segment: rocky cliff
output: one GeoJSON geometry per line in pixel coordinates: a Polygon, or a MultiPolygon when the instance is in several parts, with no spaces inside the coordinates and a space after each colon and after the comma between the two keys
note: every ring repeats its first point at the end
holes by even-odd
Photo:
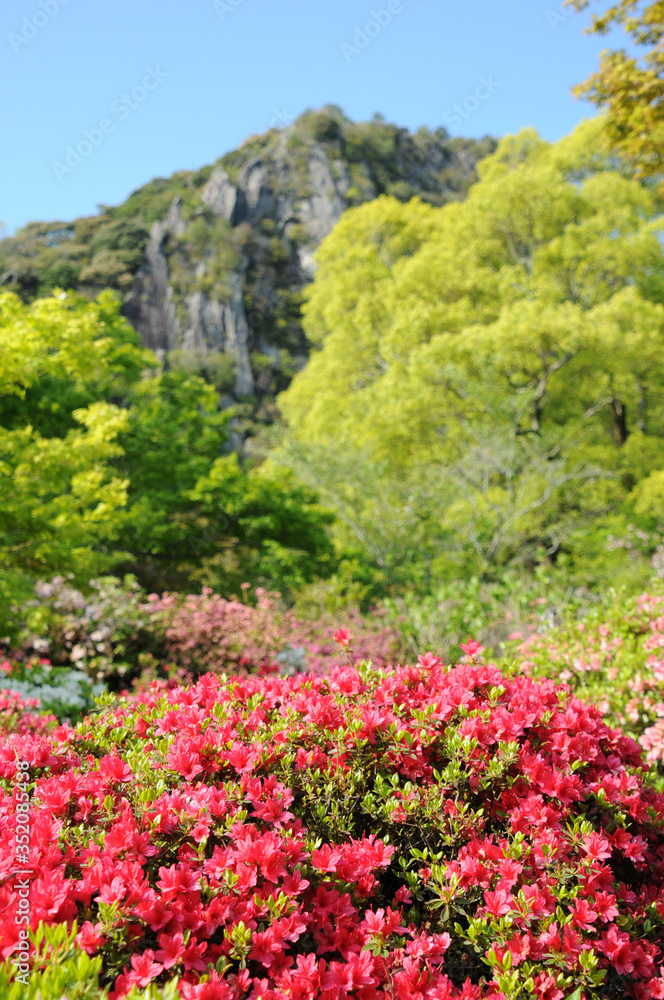
{"type": "Polygon", "coordinates": [[[110,285],[122,293],[125,313],[145,343],[168,364],[204,372],[229,399],[246,403],[258,421],[270,420],[273,399],[307,357],[307,345],[298,319],[302,290],[313,275],[315,250],[346,208],[387,193],[405,201],[415,195],[438,205],[462,197],[474,179],[476,161],[494,148],[492,140],[451,140],[444,130],[408,132],[377,118],[368,123],[351,123],[336,106],[306,113],[288,127],[253,137],[210,167],[151,182],[116,208],[103,208],[98,216],[69,223],[35,223],[0,244],[0,282],[29,298],[55,287],[72,287],[89,296],[110,285]]]}

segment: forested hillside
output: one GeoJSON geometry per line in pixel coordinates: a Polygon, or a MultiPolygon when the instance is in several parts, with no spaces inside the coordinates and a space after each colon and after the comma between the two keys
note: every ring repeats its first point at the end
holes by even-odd
{"type": "MultiPolygon", "coordinates": [[[[146,588],[190,590],[202,585],[237,593],[240,583],[274,587],[292,596],[324,579],[332,600],[371,602],[417,594],[435,604],[440,589],[550,578],[552,584],[597,593],[617,579],[631,588],[646,582],[663,560],[662,459],[664,436],[664,265],[659,197],[603,147],[599,118],[554,145],[529,131],[504,139],[484,161],[466,200],[439,205],[386,194],[348,210],[321,243],[316,274],[304,291],[302,343],[314,345],[310,360],[282,393],[260,412],[255,398],[223,396],[210,368],[229,353],[150,352],[121,315],[117,290],[105,290],[93,303],[72,292],[25,302],[14,292],[3,293],[0,338],[5,384],[0,406],[2,424],[5,609],[17,588],[25,599],[36,578],[68,572],[79,585],[102,572],[134,572],[146,588]],[[253,450],[238,447],[244,433],[257,428],[257,419],[274,423],[253,450]]],[[[166,217],[181,216],[184,202],[174,202],[166,217]]],[[[208,233],[202,214],[191,224],[208,233]]],[[[266,394],[280,385],[266,380],[266,394]]]]}

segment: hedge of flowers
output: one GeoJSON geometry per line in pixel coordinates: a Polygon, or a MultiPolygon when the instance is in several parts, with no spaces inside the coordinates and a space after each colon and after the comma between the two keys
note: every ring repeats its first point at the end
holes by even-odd
{"type": "Polygon", "coordinates": [[[46,659],[56,668],[82,669],[92,679],[99,682],[117,678],[119,682],[162,660],[164,649],[163,636],[160,629],[152,627],[144,607],[146,595],[134,579],[128,576],[123,581],[110,577],[90,581],[89,592],[85,595],[73,587],[65,577],[59,577],[36,585],[34,599],[27,603],[17,618],[16,632],[10,641],[12,660],[29,661],[37,658],[46,659]]]}
{"type": "MultiPolygon", "coordinates": [[[[110,697],[97,715],[49,733],[14,731],[0,740],[0,984],[8,984],[21,939],[15,917],[24,910],[14,872],[20,774],[28,774],[31,837],[20,862],[32,872],[29,896],[33,975],[45,1000],[62,996],[179,996],[187,1000],[387,1000],[466,1000],[664,998],[664,796],[644,786],[642,757],[636,742],[605,725],[597,708],[580,702],[552,681],[509,675],[481,662],[482,648],[469,642],[463,662],[449,670],[431,653],[411,667],[338,666],[328,675],[202,677],[191,687],[163,681],[115,702],[110,697]],[[68,974],[79,992],[69,994],[61,986],[68,974]],[[80,972],[69,974],[73,948],[80,972]]],[[[342,630],[337,641],[349,648],[351,636],[342,630]]]]}
{"type": "Polygon", "coordinates": [[[95,697],[105,691],[104,684],[95,683],[82,671],[65,667],[53,667],[47,659],[30,658],[26,660],[0,662],[0,694],[13,693],[31,702],[34,708],[38,708],[41,714],[52,714],[62,719],[77,720],[94,706],[95,697]]]}
{"type": "MultiPolygon", "coordinates": [[[[293,611],[279,611],[278,595],[256,588],[256,604],[247,604],[222,598],[206,588],[201,594],[181,597],[177,594],[152,595],[148,598],[151,617],[163,625],[166,639],[166,655],[171,661],[188,670],[216,672],[228,668],[238,674],[286,667],[285,672],[308,672],[323,673],[345,662],[345,655],[334,640],[335,628],[331,620],[304,622],[297,619],[293,611]],[[297,668],[298,658],[302,668],[297,668]],[[288,665],[296,669],[288,671],[288,665]]],[[[371,660],[377,667],[390,663],[400,649],[401,637],[395,629],[367,621],[356,612],[347,612],[345,618],[356,637],[354,655],[359,659],[371,660]]]]}
{"type": "MultiPolygon", "coordinates": [[[[131,577],[122,582],[109,577],[91,583],[92,592],[87,598],[61,578],[38,585],[35,599],[25,608],[22,629],[9,658],[13,664],[50,664],[54,671],[72,670],[77,680],[83,672],[92,685],[102,682],[117,693],[133,681],[174,676],[191,680],[204,671],[246,673],[273,670],[288,673],[313,671],[321,673],[345,661],[333,639],[335,627],[331,617],[312,622],[299,620],[294,613],[280,607],[279,595],[258,589],[252,594],[247,584],[243,589],[243,600],[224,598],[205,588],[200,595],[146,595],[131,577]]],[[[356,655],[382,666],[399,658],[403,641],[396,629],[386,626],[379,614],[370,619],[351,611],[345,616],[357,639],[356,655]]],[[[61,716],[59,701],[48,694],[45,700],[61,716]]]]}
{"type": "Polygon", "coordinates": [[[542,677],[552,677],[568,683],[573,692],[584,700],[596,704],[609,724],[618,726],[638,740],[646,753],[648,762],[656,766],[660,779],[664,779],[664,593],[646,593],[626,604],[619,604],[611,611],[604,610],[587,619],[548,633],[532,635],[516,647],[518,669],[542,677]]]}

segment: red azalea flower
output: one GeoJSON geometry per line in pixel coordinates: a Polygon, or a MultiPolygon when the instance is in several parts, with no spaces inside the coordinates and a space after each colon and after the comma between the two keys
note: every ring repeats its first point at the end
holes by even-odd
{"type": "Polygon", "coordinates": [[[334,633],[334,640],[345,649],[348,649],[353,638],[353,636],[348,628],[342,628],[334,633]]]}
{"type": "Polygon", "coordinates": [[[469,638],[468,642],[465,644],[460,644],[460,647],[465,654],[473,661],[477,660],[486,649],[477,641],[469,638]]]}
{"type": "Polygon", "coordinates": [[[485,891],[484,896],[486,907],[486,911],[494,916],[498,917],[506,915],[510,913],[514,904],[514,897],[506,889],[497,889],[495,892],[485,891]]]}
{"type": "Polygon", "coordinates": [[[613,921],[618,916],[619,912],[615,904],[616,900],[615,895],[605,891],[601,891],[596,893],[592,901],[593,907],[598,914],[601,920],[606,923],[613,921]]]}
{"type": "Polygon", "coordinates": [[[233,1000],[234,996],[234,992],[230,984],[222,978],[216,971],[212,971],[208,982],[196,985],[183,980],[179,985],[179,990],[184,1000],[233,1000]]]}
{"type": "Polygon", "coordinates": [[[572,909],[572,922],[575,927],[584,930],[592,931],[594,928],[594,924],[598,917],[598,913],[590,907],[589,903],[584,899],[578,899],[572,909]]]}
{"type": "Polygon", "coordinates": [[[158,941],[160,947],[155,954],[155,958],[162,963],[165,969],[169,969],[180,962],[184,952],[183,933],[179,932],[173,935],[165,934],[159,934],[158,941]]]}
{"type": "Polygon", "coordinates": [[[607,838],[596,832],[584,837],[584,846],[587,856],[593,860],[604,860],[610,858],[612,854],[612,850],[611,845],[607,838]]]}
{"type": "Polygon", "coordinates": [[[437,656],[430,652],[428,652],[423,655],[418,655],[417,660],[418,664],[423,668],[429,670],[434,669],[442,664],[442,660],[437,656]]]}
{"type": "Polygon", "coordinates": [[[562,991],[557,988],[555,980],[550,974],[542,973],[536,977],[534,981],[538,997],[542,1000],[563,1000],[564,995],[562,991]]]}
{"type": "Polygon", "coordinates": [[[101,758],[99,762],[99,768],[102,774],[110,780],[121,782],[131,781],[133,777],[133,772],[126,762],[118,756],[107,755],[101,758]]]}
{"type": "Polygon", "coordinates": [[[620,975],[630,975],[634,969],[634,960],[632,944],[628,934],[620,931],[616,924],[611,924],[607,932],[603,934],[601,940],[596,947],[606,956],[620,975]]]}
{"type": "Polygon", "coordinates": [[[149,984],[163,969],[162,965],[154,961],[154,953],[151,949],[147,949],[139,955],[132,955],[131,960],[131,970],[127,975],[128,982],[143,988],[147,987],[149,984]]]}

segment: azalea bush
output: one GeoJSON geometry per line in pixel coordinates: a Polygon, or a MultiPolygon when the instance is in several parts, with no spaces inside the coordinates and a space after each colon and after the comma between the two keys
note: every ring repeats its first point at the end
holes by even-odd
{"type": "Polygon", "coordinates": [[[86,712],[94,707],[95,697],[106,689],[102,683],[95,683],[82,671],[65,667],[55,667],[46,659],[31,658],[30,660],[15,662],[5,661],[0,664],[0,690],[13,692],[33,702],[41,714],[53,714],[61,720],[77,720],[86,712]]]}
{"type": "Polygon", "coordinates": [[[502,655],[504,645],[512,634],[519,630],[524,633],[536,631],[542,624],[541,617],[554,608],[564,608],[566,616],[582,612],[594,603],[600,604],[599,599],[584,588],[571,588],[566,577],[554,573],[539,573],[534,577],[504,574],[499,580],[447,580],[426,594],[408,592],[399,598],[387,600],[388,620],[395,622],[404,638],[405,649],[410,660],[428,649],[434,649],[447,663],[461,655],[461,646],[472,634],[495,656],[502,655]]]}
{"type": "MultiPolygon", "coordinates": [[[[38,585],[35,597],[23,611],[22,638],[13,652],[12,662],[19,663],[46,657],[54,667],[73,668],[95,684],[102,683],[115,692],[128,688],[132,682],[171,677],[190,679],[205,671],[244,673],[272,670],[287,673],[313,671],[324,672],[346,660],[334,639],[334,619],[329,613],[312,622],[299,619],[293,610],[283,609],[279,595],[257,588],[253,593],[247,584],[242,589],[242,599],[221,597],[205,587],[201,594],[182,595],[177,593],[147,595],[130,576],[122,581],[110,577],[92,581],[90,594],[85,596],[62,577],[38,585]]],[[[373,621],[350,609],[345,616],[357,639],[355,654],[380,666],[399,658],[403,645],[400,633],[377,615],[373,621]]]]}
{"type": "Polygon", "coordinates": [[[36,710],[41,706],[39,700],[34,698],[23,698],[17,691],[6,690],[0,690],[0,733],[6,735],[12,733],[27,734],[37,734],[45,732],[54,727],[56,717],[36,710]]]}
{"type": "MultiPolygon", "coordinates": [[[[312,622],[299,620],[293,611],[279,609],[279,595],[256,588],[254,605],[225,599],[205,588],[202,594],[181,597],[177,594],[153,595],[149,598],[151,618],[162,625],[166,639],[166,656],[180,666],[200,671],[231,670],[236,673],[278,668],[290,673],[289,666],[304,673],[309,668],[320,674],[346,661],[334,639],[334,619],[329,615],[312,622]]],[[[357,636],[354,652],[355,658],[370,660],[377,666],[385,666],[399,655],[402,639],[396,628],[384,625],[379,618],[373,623],[351,609],[345,616],[353,633],[357,636]]]]}
{"type": "Polygon", "coordinates": [[[111,577],[104,577],[90,581],[88,593],[84,594],[72,585],[68,578],[60,576],[36,585],[34,598],[21,609],[19,636],[12,650],[14,660],[47,657],[54,667],[75,667],[97,682],[106,682],[117,688],[126,685],[124,678],[131,678],[165,657],[163,630],[151,622],[145,607],[146,594],[131,575],[121,580],[111,577]]]}
{"type": "MultiPolygon", "coordinates": [[[[48,985],[74,948],[92,961],[77,985],[118,999],[139,991],[194,1000],[384,1000],[489,1000],[632,997],[664,998],[664,796],[645,786],[642,754],[634,740],[607,726],[597,708],[575,699],[565,685],[507,673],[481,662],[480,644],[467,643],[462,663],[450,669],[429,653],[412,666],[343,665],[326,675],[203,676],[191,687],[164,681],[118,700],[105,695],[95,717],[48,732],[12,732],[0,741],[0,858],[0,984],[9,982],[19,945],[17,863],[30,869],[29,912],[32,976],[48,985]],[[15,832],[24,810],[21,782],[29,804],[29,848],[15,832]]],[[[353,639],[346,629],[336,637],[352,663],[353,639]]]]}
{"type": "Polygon", "coordinates": [[[646,593],[632,600],[617,599],[612,607],[599,609],[581,621],[567,623],[559,629],[536,633],[517,643],[515,650],[519,669],[541,677],[553,677],[566,682],[577,696],[596,705],[610,724],[619,726],[638,741],[646,752],[648,762],[656,764],[660,777],[664,780],[664,592],[646,593]]]}

